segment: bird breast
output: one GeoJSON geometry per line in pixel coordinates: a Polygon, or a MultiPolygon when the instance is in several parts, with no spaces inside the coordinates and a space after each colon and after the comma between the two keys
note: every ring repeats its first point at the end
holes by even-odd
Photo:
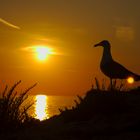
{"type": "Polygon", "coordinates": [[[111,66],[109,62],[104,63],[104,62],[101,61],[100,68],[103,73],[107,76],[111,78],[114,78],[111,76],[114,76],[114,71],[111,66]]]}

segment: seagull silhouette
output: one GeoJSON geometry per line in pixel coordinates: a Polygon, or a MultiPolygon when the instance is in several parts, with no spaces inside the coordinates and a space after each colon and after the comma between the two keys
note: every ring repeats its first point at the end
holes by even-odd
{"type": "Polygon", "coordinates": [[[127,78],[132,77],[135,81],[139,81],[140,79],[140,75],[134,73],[125,68],[124,66],[113,60],[111,53],[111,46],[109,42],[110,41],[104,40],[99,43],[95,45],[94,46],[94,47],[101,46],[103,47],[103,54],[100,65],[101,70],[104,74],[110,78],[111,82],[112,85],[112,79],[129,79],[127,78]]]}

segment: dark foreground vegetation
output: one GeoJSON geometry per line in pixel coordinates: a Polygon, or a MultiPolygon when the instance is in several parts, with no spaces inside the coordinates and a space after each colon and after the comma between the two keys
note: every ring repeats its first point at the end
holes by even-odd
{"type": "MultiPolygon", "coordinates": [[[[101,86],[96,78],[95,80],[95,86],[91,87],[93,88],[87,92],[84,97],[77,96],[78,99],[74,101],[76,105],[70,109],[66,108],[64,109],[60,109],[60,115],[54,116],[47,120],[40,122],[36,121],[28,116],[28,114],[23,111],[22,114],[25,114],[21,117],[24,119],[16,119],[8,121],[4,121],[5,118],[0,120],[0,123],[8,130],[11,126],[13,122],[16,122],[16,125],[13,125],[13,130],[15,126],[16,127],[14,132],[6,134],[1,131],[0,139],[7,139],[12,140],[10,139],[21,140],[32,140],[30,139],[37,140],[126,140],[140,140],[140,87],[133,89],[128,90],[124,89],[124,85],[122,84],[117,85],[116,80],[112,85],[107,87],[104,83],[101,86]],[[7,122],[5,126],[2,122],[7,122]],[[17,125],[19,129],[17,131],[17,125]]],[[[2,101],[4,101],[3,97],[7,97],[4,91],[4,95],[1,99],[0,106],[3,111],[2,101]]],[[[6,111],[11,110],[10,106],[6,106],[6,111]]],[[[8,114],[5,112],[9,119],[11,118],[9,112],[8,114]]],[[[20,114],[18,116],[14,118],[20,118],[20,114]]],[[[12,102],[16,102],[13,99],[12,102]]],[[[2,112],[0,112],[0,115],[2,115],[2,112]]],[[[29,90],[25,90],[27,91],[23,93],[25,93],[29,90]]]]}
{"type": "Polygon", "coordinates": [[[28,97],[27,93],[34,87],[36,86],[36,84],[26,89],[20,93],[19,94],[16,90],[17,86],[22,82],[20,81],[16,83],[11,87],[9,88],[7,85],[5,88],[1,93],[0,91],[0,133],[11,133],[22,129],[25,128],[35,121],[32,117],[28,115],[28,111],[33,104],[34,103],[29,103],[25,105],[24,103],[28,97]]]}

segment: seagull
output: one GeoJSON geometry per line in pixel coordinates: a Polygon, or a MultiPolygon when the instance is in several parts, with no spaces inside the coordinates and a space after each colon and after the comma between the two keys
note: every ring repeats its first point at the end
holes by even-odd
{"type": "Polygon", "coordinates": [[[125,68],[124,66],[113,60],[111,53],[111,46],[109,42],[110,41],[104,40],[99,43],[95,45],[94,46],[94,47],[101,46],[103,47],[103,55],[101,60],[100,67],[101,71],[108,77],[110,78],[111,86],[112,84],[112,79],[128,79],[130,77],[134,79],[135,81],[139,81],[140,79],[140,75],[134,73],[125,68]]]}

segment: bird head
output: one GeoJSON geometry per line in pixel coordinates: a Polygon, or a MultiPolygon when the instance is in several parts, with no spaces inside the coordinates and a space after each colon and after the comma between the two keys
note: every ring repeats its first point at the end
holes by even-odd
{"type": "Polygon", "coordinates": [[[109,41],[105,40],[104,40],[99,43],[94,45],[94,47],[100,46],[105,47],[109,47],[110,49],[110,45],[109,41]]]}

